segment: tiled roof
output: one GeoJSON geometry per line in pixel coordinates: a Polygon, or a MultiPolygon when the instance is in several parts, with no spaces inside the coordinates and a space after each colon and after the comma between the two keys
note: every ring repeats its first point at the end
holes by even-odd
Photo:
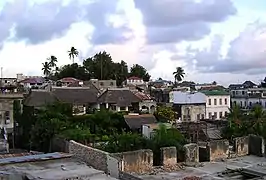
{"type": "Polygon", "coordinates": [[[28,78],[21,81],[19,82],[22,83],[34,83],[32,84],[44,83],[45,79],[41,77],[37,78],[28,78]]]}
{"type": "Polygon", "coordinates": [[[139,98],[142,100],[152,100],[152,98],[149,94],[141,92],[138,91],[138,92],[133,93],[139,98]]]}
{"type": "Polygon", "coordinates": [[[78,82],[82,81],[72,77],[66,77],[59,80],[60,81],[63,83],[70,83],[78,82]]]}
{"type": "Polygon", "coordinates": [[[134,76],[127,78],[127,80],[143,80],[141,78],[134,76]]]}
{"type": "Polygon", "coordinates": [[[142,128],[142,125],[148,124],[152,124],[157,122],[157,121],[154,115],[148,114],[144,114],[142,115],[124,115],[124,118],[126,123],[129,127],[131,129],[138,129],[142,128]]]}
{"type": "Polygon", "coordinates": [[[118,89],[112,89],[106,90],[103,94],[102,93],[98,99],[98,102],[101,103],[109,103],[116,104],[121,107],[128,106],[130,106],[132,102],[133,103],[139,102],[141,101],[133,92],[128,89],[116,88],[118,89]]]}

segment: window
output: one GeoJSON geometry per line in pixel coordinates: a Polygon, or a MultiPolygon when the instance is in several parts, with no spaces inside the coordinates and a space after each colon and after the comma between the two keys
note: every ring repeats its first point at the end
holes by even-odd
{"type": "Polygon", "coordinates": [[[217,99],[214,99],[214,105],[217,105],[217,99]]]}
{"type": "Polygon", "coordinates": [[[102,82],[100,82],[100,86],[103,86],[105,84],[102,82]]]}
{"type": "Polygon", "coordinates": [[[197,120],[200,120],[200,114],[197,114],[197,120]]]}
{"type": "Polygon", "coordinates": [[[223,112],[220,112],[219,115],[220,120],[223,116],[223,112]]]}
{"type": "Polygon", "coordinates": [[[217,119],[217,112],[214,112],[214,119],[217,119]]]}
{"type": "Polygon", "coordinates": [[[110,86],[113,86],[115,84],[112,82],[110,82],[110,86]]]}
{"type": "Polygon", "coordinates": [[[210,111],[209,116],[208,118],[211,119],[212,117],[212,113],[210,111]]]}
{"type": "Polygon", "coordinates": [[[121,112],[122,111],[125,111],[126,109],[126,107],[120,107],[121,112]]]}
{"type": "Polygon", "coordinates": [[[225,98],[225,105],[227,105],[227,98],[225,98]]]}
{"type": "Polygon", "coordinates": [[[10,112],[9,111],[5,111],[5,124],[9,124],[10,122],[10,112]]]}
{"type": "Polygon", "coordinates": [[[249,106],[252,106],[252,102],[249,102],[249,106]]]}
{"type": "Polygon", "coordinates": [[[244,104],[245,108],[247,106],[247,102],[245,100],[244,104]]]}
{"type": "Polygon", "coordinates": [[[244,106],[243,105],[241,100],[240,103],[240,107],[244,106]]]}
{"type": "Polygon", "coordinates": [[[225,117],[227,117],[228,113],[229,112],[225,111],[225,117]]]}
{"type": "Polygon", "coordinates": [[[222,105],[222,99],[219,99],[219,104],[222,105]]]}
{"type": "Polygon", "coordinates": [[[208,99],[208,104],[211,105],[211,99],[208,99]]]}
{"type": "Polygon", "coordinates": [[[201,114],[201,119],[204,119],[204,114],[201,114]]]}

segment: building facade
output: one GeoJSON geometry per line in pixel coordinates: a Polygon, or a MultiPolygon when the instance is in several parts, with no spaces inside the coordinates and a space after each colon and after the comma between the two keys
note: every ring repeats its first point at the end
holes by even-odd
{"type": "Polygon", "coordinates": [[[260,105],[264,108],[266,109],[266,88],[244,88],[240,89],[237,89],[231,90],[230,95],[231,93],[231,103],[237,105],[238,105],[243,109],[250,109],[255,105],[259,104],[260,105]]]}
{"type": "Polygon", "coordinates": [[[205,119],[206,113],[206,96],[202,93],[198,92],[194,93],[187,92],[173,91],[169,93],[169,102],[173,104],[173,108],[176,113],[177,111],[177,119],[181,120],[182,121],[198,121],[202,119],[205,119]]]}
{"type": "Polygon", "coordinates": [[[224,119],[227,114],[228,112],[229,114],[230,104],[230,93],[226,91],[220,90],[212,90],[208,91],[202,91],[206,96],[206,119],[211,119],[215,120],[224,119]]]}

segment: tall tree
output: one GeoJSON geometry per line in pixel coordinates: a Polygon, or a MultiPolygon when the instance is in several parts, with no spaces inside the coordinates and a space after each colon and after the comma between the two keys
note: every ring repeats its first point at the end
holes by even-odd
{"type": "Polygon", "coordinates": [[[180,82],[181,82],[184,77],[185,73],[182,67],[177,67],[175,72],[173,72],[174,77],[175,81],[175,83],[180,82]]]}
{"type": "Polygon", "coordinates": [[[85,67],[81,66],[76,63],[72,64],[69,64],[64,66],[59,69],[57,73],[55,73],[56,78],[54,79],[59,79],[67,77],[71,77],[76,78],[82,80],[89,80],[90,78],[90,74],[86,71],[85,67]]]}
{"type": "Polygon", "coordinates": [[[71,60],[72,58],[72,62],[74,65],[74,58],[78,56],[79,54],[78,50],[74,47],[70,47],[72,48],[68,51],[69,57],[71,60]]]}
{"type": "Polygon", "coordinates": [[[53,55],[52,55],[48,58],[47,59],[50,65],[50,67],[54,68],[55,66],[56,68],[56,63],[58,62],[57,57],[53,55]]]}
{"type": "Polygon", "coordinates": [[[131,76],[135,76],[141,78],[145,81],[147,82],[149,81],[151,76],[149,75],[146,69],[142,66],[138,64],[134,64],[130,69],[130,71],[129,75],[131,76]]]}
{"type": "Polygon", "coordinates": [[[111,55],[104,51],[96,54],[92,57],[90,57],[85,60],[84,60],[83,64],[87,71],[91,74],[92,78],[104,80],[113,79],[115,79],[115,71],[114,73],[115,67],[114,63],[112,60],[111,55]]]}
{"type": "Polygon", "coordinates": [[[47,77],[49,76],[51,72],[51,68],[49,62],[44,62],[46,63],[42,63],[43,67],[42,70],[44,75],[47,77]]]}

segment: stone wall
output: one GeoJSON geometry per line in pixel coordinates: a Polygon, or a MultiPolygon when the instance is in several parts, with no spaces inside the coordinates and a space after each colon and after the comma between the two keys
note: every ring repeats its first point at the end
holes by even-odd
{"type": "Polygon", "coordinates": [[[141,178],[136,176],[129,173],[120,171],[120,176],[118,177],[122,180],[144,180],[141,178]]]}
{"type": "Polygon", "coordinates": [[[234,150],[237,156],[244,156],[249,154],[249,137],[247,136],[243,136],[245,137],[240,137],[234,138],[234,150]]]}
{"type": "Polygon", "coordinates": [[[153,165],[153,154],[152,150],[147,149],[143,149],[141,150],[133,151],[118,153],[112,154],[115,156],[116,156],[122,160],[123,160],[123,168],[125,172],[129,172],[142,173],[148,172],[152,169],[153,165]]]}
{"type": "Polygon", "coordinates": [[[198,145],[194,143],[189,143],[191,144],[187,144],[184,146],[185,150],[185,162],[188,163],[195,163],[199,162],[199,149],[198,145]]]}
{"type": "Polygon", "coordinates": [[[208,143],[207,148],[209,148],[210,157],[210,161],[220,160],[227,159],[229,155],[229,141],[227,140],[214,140],[216,141],[211,141],[208,143]]]}
{"type": "Polygon", "coordinates": [[[264,139],[261,137],[253,135],[250,135],[249,138],[249,154],[260,156],[264,156],[265,152],[265,146],[264,139]]]}
{"type": "Polygon", "coordinates": [[[176,147],[162,147],[164,148],[160,148],[161,154],[161,161],[163,166],[172,166],[176,165],[177,161],[177,152],[176,147]]]}

